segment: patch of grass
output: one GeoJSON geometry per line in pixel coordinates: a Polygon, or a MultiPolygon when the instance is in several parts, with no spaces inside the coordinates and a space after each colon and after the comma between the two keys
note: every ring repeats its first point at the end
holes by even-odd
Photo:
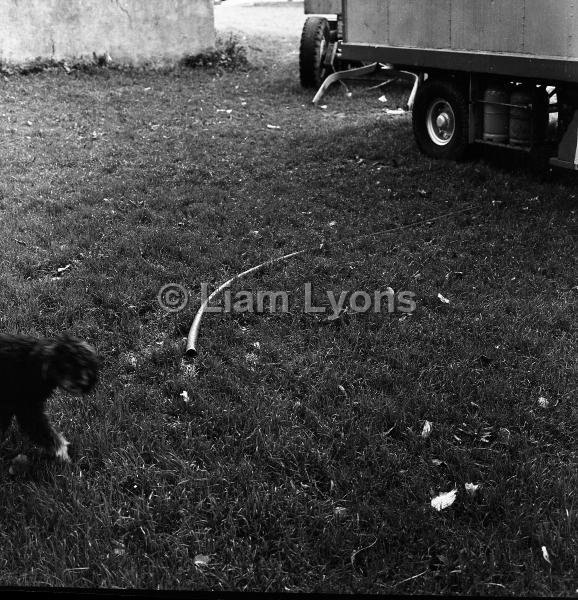
{"type": "Polygon", "coordinates": [[[67,73],[74,71],[92,72],[98,68],[107,68],[124,69],[129,68],[114,62],[108,53],[100,55],[93,53],[93,57],[80,57],[72,60],[64,59],[44,59],[39,57],[33,60],[20,64],[0,64],[0,74],[5,76],[18,75],[31,75],[47,71],[63,71],[67,73]]]}
{"type": "MultiPolygon", "coordinates": [[[[0,176],[0,322],[4,331],[51,335],[66,329],[94,344],[104,359],[98,391],[84,400],[57,394],[49,408],[54,419],[76,446],[76,460],[69,468],[35,458],[27,476],[9,477],[10,457],[29,448],[13,431],[3,446],[0,465],[0,573],[1,584],[227,590],[569,595],[576,588],[576,364],[575,177],[570,174],[542,183],[521,169],[476,160],[462,164],[431,161],[419,154],[413,142],[409,116],[387,116],[379,95],[356,87],[350,100],[337,87],[325,98],[326,110],[311,107],[311,93],[299,88],[295,56],[269,42],[262,54],[275,56],[274,66],[215,75],[213,70],[54,72],[8,78],[3,84],[0,176]],[[184,339],[200,299],[200,283],[213,285],[268,258],[323,241],[326,249],[253,274],[232,290],[288,290],[294,302],[289,313],[205,315],[195,363],[183,361],[184,339]],[[325,290],[408,290],[416,293],[417,309],[412,315],[359,313],[327,323],[322,315],[302,313],[303,288],[310,281],[318,304],[328,306],[325,290]],[[179,282],[191,291],[191,303],[182,313],[165,314],[155,299],[161,285],[179,282]],[[471,206],[476,210],[409,231],[360,239],[364,234],[471,206]],[[458,488],[456,504],[440,513],[431,510],[431,496],[458,488]],[[464,493],[467,482],[482,484],[475,498],[464,493]],[[434,423],[430,438],[420,436],[425,419],[434,423]],[[208,566],[194,565],[198,554],[210,556],[208,566]],[[72,265],[54,281],[57,268],[72,265]]],[[[389,107],[403,106],[408,89],[394,86],[386,91],[389,107]]]]}
{"type": "Polygon", "coordinates": [[[247,49],[242,43],[238,35],[230,32],[227,36],[218,36],[216,40],[215,50],[201,53],[185,57],[181,62],[182,66],[190,68],[208,68],[227,71],[246,70],[249,66],[249,62],[247,56],[247,49]]]}

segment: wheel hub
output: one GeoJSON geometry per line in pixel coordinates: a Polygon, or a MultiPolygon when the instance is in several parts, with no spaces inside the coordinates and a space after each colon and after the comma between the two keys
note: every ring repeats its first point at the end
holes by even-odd
{"type": "Polygon", "coordinates": [[[439,130],[447,130],[448,126],[449,126],[450,120],[449,115],[445,113],[441,113],[436,119],[436,124],[439,130]]]}
{"type": "Polygon", "coordinates": [[[431,103],[427,113],[426,121],[428,133],[432,141],[437,145],[442,146],[447,145],[453,139],[456,127],[454,110],[446,100],[438,99],[431,103]]]}

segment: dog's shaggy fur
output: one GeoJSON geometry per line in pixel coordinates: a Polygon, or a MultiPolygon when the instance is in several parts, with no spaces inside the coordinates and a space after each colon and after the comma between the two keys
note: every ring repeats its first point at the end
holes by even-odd
{"type": "Polygon", "coordinates": [[[21,430],[36,444],[53,456],[69,462],[67,440],[51,426],[45,411],[46,402],[55,388],[60,387],[74,394],[88,393],[96,384],[98,372],[98,361],[94,350],[86,343],[65,334],[53,339],[39,339],[22,336],[0,335],[0,435],[7,430],[14,415],[21,430]]]}

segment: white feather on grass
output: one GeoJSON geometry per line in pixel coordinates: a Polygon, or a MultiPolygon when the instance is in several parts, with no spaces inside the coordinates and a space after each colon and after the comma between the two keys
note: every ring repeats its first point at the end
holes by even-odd
{"type": "Polygon", "coordinates": [[[452,505],[456,499],[457,493],[457,488],[445,493],[437,496],[431,500],[431,506],[438,511],[440,511],[452,505]]]}

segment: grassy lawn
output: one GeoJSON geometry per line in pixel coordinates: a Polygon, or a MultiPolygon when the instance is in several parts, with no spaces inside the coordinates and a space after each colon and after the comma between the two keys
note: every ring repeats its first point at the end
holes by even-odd
{"type": "Polygon", "coordinates": [[[272,49],[261,37],[249,40],[256,67],[217,75],[212,70],[51,72],[2,79],[0,174],[0,298],[2,331],[51,336],[65,329],[95,345],[104,362],[98,391],[83,400],[58,393],[49,406],[55,422],[76,447],[71,467],[34,458],[30,473],[9,476],[10,458],[30,448],[12,431],[0,451],[0,584],[11,585],[282,591],[570,595],[578,588],[578,484],[576,384],[576,177],[565,173],[543,183],[500,155],[459,164],[431,161],[416,151],[409,115],[388,116],[383,108],[403,105],[407,89],[391,87],[346,98],[338,86],[325,100],[326,110],[310,106],[311,92],[301,90],[289,41],[272,49]],[[328,305],[325,291],[407,290],[416,294],[414,314],[347,314],[328,323],[325,315],[303,313],[297,303],[288,314],[208,314],[204,318],[196,361],[183,360],[185,337],[200,300],[201,283],[214,285],[268,258],[322,242],[325,250],[275,265],[236,284],[233,290],[286,290],[299,301],[306,282],[312,282],[316,304],[328,305]],[[172,282],[183,284],[192,293],[188,308],[178,313],[165,313],[155,299],[160,286],[172,282]],[[410,230],[364,238],[358,236],[469,207],[474,210],[410,230]],[[456,503],[439,513],[430,506],[432,497],[457,487],[456,503]],[[465,483],[481,484],[475,497],[465,492],[465,483]],[[421,436],[425,420],[433,423],[430,437],[421,436]],[[210,557],[208,564],[194,564],[199,555],[210,557]]]}

